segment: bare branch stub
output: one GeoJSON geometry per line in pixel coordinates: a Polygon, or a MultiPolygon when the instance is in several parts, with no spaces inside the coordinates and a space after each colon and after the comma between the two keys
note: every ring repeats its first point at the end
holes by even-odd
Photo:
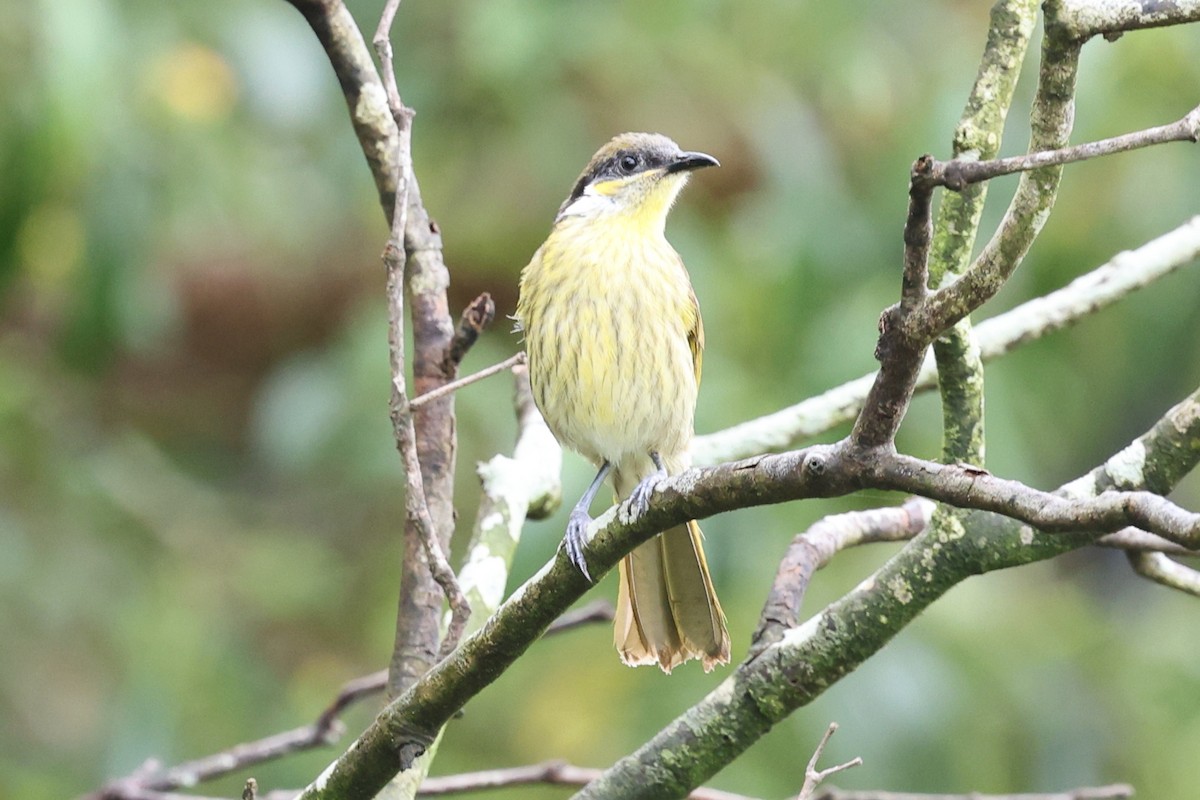
{"type": "Polygon", "coordinates": [[[446,352],[447,373],[461,363],[467,352],[475,343],[483,331],[491,325],[495,315],[495,304],[490,294],[485,292],[474,299],[462,313],[458,326],[446,352]]]}
{"type": "Polygon", "coordinates": [[[928,265],[929,251],[932,235],[932,186],[927,177],[937,163],[931,155],[924,155],[912,165],[910,180],[908,214],[904,230],[904,265],[900,305],[902,313],[911,313],[928,295],[928,265]]]}

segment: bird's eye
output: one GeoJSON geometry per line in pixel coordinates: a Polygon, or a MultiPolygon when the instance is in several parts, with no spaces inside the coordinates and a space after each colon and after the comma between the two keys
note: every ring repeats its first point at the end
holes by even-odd
{"type": "Polygon", "coordinates": [[[627,154],[620,158],[619,163],[620,168],[626,173],[630,173],[637,169],[641,162],[639,155],[627,154]]]}

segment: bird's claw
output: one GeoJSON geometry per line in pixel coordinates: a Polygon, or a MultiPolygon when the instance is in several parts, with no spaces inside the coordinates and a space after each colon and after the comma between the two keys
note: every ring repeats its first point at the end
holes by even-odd
{"type": "Polygon", "coordinates": [[[569,560],[583,575],[591,583],[592,579],[588,570],[584,553],[584,549],[587,543],[587,528],[591,520],[586,510],[576,508],[570,514],[564,538],[564,544],[569,560]]]}
{"type": "Polygon", "coordinates": [[[666,477],[665,471],[656,471],[643,479],[634,487],[629,497],[629,510],[632,518],[638,518],[648,511],[651,498],[659,482],[666,477]]]}

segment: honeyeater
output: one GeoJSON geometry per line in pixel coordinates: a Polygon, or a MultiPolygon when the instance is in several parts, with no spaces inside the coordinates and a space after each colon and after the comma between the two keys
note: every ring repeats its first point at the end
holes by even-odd
{"type": "MultiPolygon", "coordinates": [[[[658,479],[686,469],[705,338],[699,306],[682,260],[663,235],[668,211],[693,170],[719,165],[711,155],[685,151],[664,135],[630,132],[615,137],[593,156],[558,211],[551,233],[521,274],[517,319],[527,349],[529,373],[536,403],[559,441],[592,461],[599,469],[594,481],[571,512],[564,541],[570,560],[587,576],[585,551],[590,502],[609,475],[619,502],[628,499],[635,514],[645,509],[658,479]]],[[[704,556],[700,527],[693,521],[667,531],[637,548],[620,563],[614,642],[623,661],[628,665],[657,664],[666,672],[689,659],[699,658],[706,670],[729,661],[729,636],[704,556]]]]}

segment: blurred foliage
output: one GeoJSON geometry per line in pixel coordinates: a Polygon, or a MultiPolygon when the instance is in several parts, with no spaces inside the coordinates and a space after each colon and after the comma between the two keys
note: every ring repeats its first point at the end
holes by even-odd
{"type": "MultiPolygon", "coordinates": [[[[335,80],[303,19],[280,0],[163,3],[146,0],[33,0],[0,5],[0,666],[0,796],[37,800],[75,795],[154,756],[169,763],[311,720],[344,680],[386,664],[395,611],[401,478],[386,413],[388,382],[380,261],[385,228],[335,80]]],[[[426,201],[443,228],[457,308],[485,289],[511,314],[518,271],[538,244],[577,171],[599,144],[621,129],[659,130],[724,162],[689,188],[669,227],[704,304],[709,344],[697,426],[703,433],[767,412],[870,370],[877,313],[896,298],[907,170],[914,155],[946,152],[984,41],[989,2],[853,3],[412,0],[401,7],[396,39],[401,91],[418,113],[413,147],[426,201]]],[[[843,724],[828,759],[863,755],[867,766],[838,777],[842,785],[937,791],[1048,790],[1081,783],[1132,781],[1144,797],[1188,797],[1200,781],[1200,621],[1194,601],[1135,579],[1117,553],[1087,553],[971,581],[953,592],[869,663],[789,720],[718,777],[715,784],[768,798],[794,795],[809,751],[830,718],[843,724]]],[[[1029,346],[988,369],[990,468],[1046,488],[1093,467],[1200,382],[1200,279],[1193,268],[1053,338],[1029,346]]],[[[600,626],[543,642],[454,722],[435,769],[446,772],[559,758],[601,766],[629,752],[723,677],[687,667],[670,677],[622,668],[600,626]]],[[[1200,211],[1200,154],[1177,145],[1069,167],[1056,210],[1031,256],[987,314],[1045,292],[1200,211]]],[[[1080,76],[1076,142],[1175,120],[1200,99],[1200,27],[1088,44],[1080,76]]],[[[746,644],[776,560],[794,533],[829,512],[893,501],[880,494],[732,513],[704,525],[736,648],[746,644]]],[[[508,381],[495,378],[460,395],[460,520],[469,525],[476,496],[473,463],[512,446],[508,381]]],[[[839,597],[888,555],[884,548],[844,554],[814,582],[809,608],[839,597]]],[[[529,525],[512,578],[515,586],[552,554],[565,519],[529,525]]],[[[936,400],[916,402],[900,445],[928,457],[940,448],[936,400]]],[[[300,785],[331,757],[322,751],[253,770],[264,788],[300,785]]],[[[467,357],[469,371],[511,354],[518,343],[502,320],[467,357]]],[[[1003,152],[1024,147],[1032,70],[1026,69],[1003,152]]],[[[568,496],[585,487],[591,469],[572,456],[565,476],[568,496]]],[[[995,223],[1014,182],[997,181],[986,219],[995,223]]],[[[1177,496],[1200,508],[1200,482],[1193,476],[1177,496]]],[[[380,4],[351,5],[369,30],[380,4]]],[[[240,779],[207,789],[236,794],[240,779]]],[[[548,787],[522,796],[564,797],[548,787]]]]}

